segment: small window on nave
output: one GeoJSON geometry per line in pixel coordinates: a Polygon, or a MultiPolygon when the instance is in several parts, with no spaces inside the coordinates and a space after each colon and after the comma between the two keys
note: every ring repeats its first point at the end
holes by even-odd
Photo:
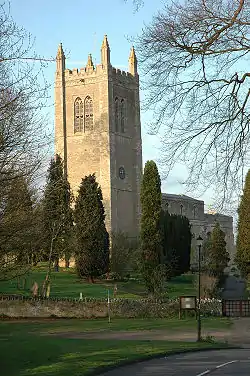
{"type": "Polygon", "coordinates": [[[80,97],[76,98],[74,105],[74,133],[81,132],[83,131],[83,103],[80,97]]]}
{"type": "Polygon", "coordinates": [[[180,215],[183,215],[183,205],[181,203],[180,208],[180,215]]]}
{"type": "Polygon", "coordinates": [[[92,131],[93,129],[93,102],[91,97],[89,96],[88,95],[85,99],[84,104],[84,121],[85,119],[84,126],[84,130],[87,131],[92,131]]]}
{"type": "Polygon", "coordinates": [[[117,97],[115,99],[115,115],[114,113],[115,119],[115,132],[118,132],[119,130],[119,101],[117,97]]]}
{"type": "Polygon", "coordinates": [[[124,133],[125,131],[125,103],[123,98],[121,101],[120,114],[121,112],[121,133],[124,133]]]}
{"type": "Polygon", "coordinates": [[[193,218],[196,219],[197,211],[197,209],[195,205],[193,208],[193,218]]]}

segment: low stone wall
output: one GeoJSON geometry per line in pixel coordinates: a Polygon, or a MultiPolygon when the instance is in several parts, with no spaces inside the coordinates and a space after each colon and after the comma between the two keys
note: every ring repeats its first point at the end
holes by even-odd
{"type": "MultiPolygon", "coordinates": [[[[68,318],[103,318],[108,316],[108,305],[106,300],[90,300],[82,301],[74,300],[26,299],[16,299],[12,300],[4,299],[0,299],[0,317],[25,318],[47,318],[51,317],[68,318]]],[[[110,313],[112,317],[129,318],[153,318],[176,317],[179,312],[179,304],[178,300],[170,300],[163,302],[157,302],[149,300],[112,299],[110,305],[110,313]]],[[[213,315],[217,316],[221,314],[221,305],[220,301],[203,301],[201,305],[201,310],[202,314],[213,315]]],[[[188,313],[194,315],[194,312],[188,313]]]]}

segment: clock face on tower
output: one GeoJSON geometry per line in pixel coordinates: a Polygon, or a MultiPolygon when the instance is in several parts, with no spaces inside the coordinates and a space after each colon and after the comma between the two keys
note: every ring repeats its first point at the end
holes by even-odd
{"type": "Polygon", "coordinates": [[[120,167],[119,170],[119,178],[123,180],[124,178],[125,180],[125,171],[124,167],[120,167]]]}

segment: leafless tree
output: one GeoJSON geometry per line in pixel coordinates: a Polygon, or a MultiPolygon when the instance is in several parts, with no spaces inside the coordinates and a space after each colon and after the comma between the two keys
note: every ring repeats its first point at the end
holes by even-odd
{"type": "Polygon", "coordinates": [[[221,204],[230,201],[234,192],[241,186],[246,167],[249,167],[250,147],[250,131],[249,127],[250,111],[250,72],[248,68],[250,47],[250,0],[193,0],[177,1],[173,0],[154,16],[150,25],[146,25],[137,39],[137,49],[144,75],[147,94],[145,108],[154,110],[154,121],[151,127],[152,133],[159,133],[162,140],[162,163],[167,175],[176,163],[184,163],[190,173],[186,182],[190,188],[202,187],[204,192],[209,186],[217,186],[221,204]]]}
{"type": "Polygon", "coordinates": [[[40,168],[44,153],[44,147],[48,145],[49,140],[46,134],[46,120],[41,111],[46,104],[48,84],[42,79],[42,68],[44,67],[45,61],[32,52],[32,40],[30,35],[23,29],[17,26],[3,5],[0,8],[0,186],[11,177],[17,174],[32,175],[40,168]]]}
{"type": "MultiPolygon", "coordinates": [[[[30,35],[24,29],[19,27],[12,19],[7,4],[0,5],[0,226],[5,213],[6,202],[8,195],[8,191],[14,180],[22,178],[34,183],[38,177],[47,153],[51,145],[51,140],[46,133],[47,129],[46,115],[42,115],[47,99],[47,90],[48,86],[42,74],[44,66],[48,61],[36,55],[33,51],[33,41],[30,35]]],[[[3,243],[1,246],[0,263],[5,261],[5,273],[7,279],[9,267],[12,276],[14,271],[18,273],[23,268],[14,266],[15,256],[13,263],[9,261],[6,265],[6,260],[13,260],[11,255],[5,255],[5,249],[3,243]]],[[[13,207],[13,211],[17,210],[13,207]]]]}
{"type": "MultiPolygon", "coordinates": [[[[134,7],[134,10],[137,11],[143,6],[144,2],[144,0],[131,0],[132,3],[134,7]]],[[[124,0],[125,3],[129,2],[129,0],[124,0]]]]}

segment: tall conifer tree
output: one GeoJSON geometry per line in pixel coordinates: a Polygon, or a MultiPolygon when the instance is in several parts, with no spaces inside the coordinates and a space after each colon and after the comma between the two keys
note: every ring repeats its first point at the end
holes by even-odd
{"type": "Polygon", "coordinates": [[[59,258],[70,252],[70,244],[69,239],[71,238],[73,229],[73,215],[71,207],[71,197],[70,186],[67,180],[65,180],[63,172],[63,162],[60,156],[56,155],[54,159],[51,160],[48,172],[47,181],[45,189],[43,204],[44,220],[44,230],[46,234],[46,243],[45,241],[46,254],[48,258],[55,262],[55,266],[58,267],[59,258]]]}
{"type": "Polygon", "coordinates": [[[250,274],[250,170],[249,168],[246,178],[243,193],[238,211],[238,233],[236,245],[237,250],[236,257],[236,261],[239,268],[243,276],[250,274]]]}
{"type": "Polygon", "coordinates": [[[206,262],[206,267],[208,274],[217,278],[220,279],[223,275],[224,270],[228,265],[230,258],[226,248],[225,233],[221,230],[220,225],[217,221],[215,225],[211,234],[211,240],[207,243],[207,247],[205,256],[207,261],[206,262]]]}
{"type": "Polygon", "coordinates": [[[168,276],[176,276],[186,272],[190,269],[191,237],[192,239],[189,220],[184,216],[174,214],[170,214],[166,211],[162,213],[162,219],[161,219],[163,231],[163,247],[164,261],[169,271],[170,272],[168,276]]]}
{"type": "Polygon", "coordinates": [[[146,161],[141,187],[141,234],[140,232],[141,240],[142,262],[142,273],[147,289],[150,294],[154,294],[157,287],[154,280],[155,270],[161,263],[162,259],[162,242],[161,219],[161,179],[156,165],[154,161],[146,161]]]}
{"type": "Polygon", "coordinates": [[[97,277],[108,272],[109,268],[109,235],[105,226],[105,213],[102,201],[103,200],[101,188],[96,181],[95,175],[85,176],[81,183],[76,201],[74,214],[77,245],[76,258],[76,264],[78,275],[81,277],[87,277],[93,282],[95,277],[97,277]]]}

